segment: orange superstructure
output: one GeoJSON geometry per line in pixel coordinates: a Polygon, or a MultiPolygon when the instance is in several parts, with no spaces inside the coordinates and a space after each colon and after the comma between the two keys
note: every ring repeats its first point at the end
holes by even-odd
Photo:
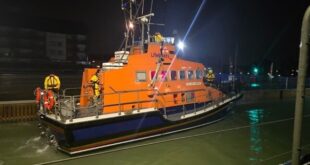
{"type": "MultiPolygon", "coordinates": [[[[170,44],[153,43],[149,43],[148,49],[145,53],[138,47],[134,47],[129,54],[126,62],[119,63],[115,59],[109,63],[112,66],[102,67],[99,76],[101,87],[101,102],[103,106],[102,111],[104,113],[111,113],[120,111],[125,112],[129,112],[136,109],[157,107],[158,108],[165,108],[175,106],[190,104],[194,102],[206,102],[217,99],[222,93],[218,90],[206,86],[203,81],[204,71],[204,66],[200,63],[190,61],[179,58],[175,55],[175,50],[174,45],[170,44]],[[116,64],[122,64],[119,66],[117,65],[116,68],[111,68],[116,64]]],[[[89,85],[90,79],[97,69],[92,68],[90,69],[85,69],[83,76],[80,106],[89,106],[92,102],[91,100],[93,93],[89,85]]]]}

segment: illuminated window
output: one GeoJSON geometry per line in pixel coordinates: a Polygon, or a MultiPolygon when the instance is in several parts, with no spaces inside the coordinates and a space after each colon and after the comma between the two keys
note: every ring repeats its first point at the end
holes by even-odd
{"type": "Polygon", "coordinates": [[[194,77],[194,72],[192,70],[188,70],[190,71],[187,71],[187,76],[189,80],[193,79],[194,77]]]}
{"type": "Polygon", "coordinates": [[[180,80],[184,80],[185,78],[185,70],[184,72],[183,70],[179,72],[180,80]]]}
{"type": "Polygon", "coordinates": [[[152,81],[155,75],[155,71],[151,71],[150,74],[150,78],[152,81]]]}
{"type": "Polygon", "coordinates": [[[167,81],[167,71],[161,71],[161,77],[160,75],[161,81],[167,81]]]}
{"type": "Polygon", "coordinates": [[[193,92],[186,92],[186,101],[189,102],[193,102],[195,97],[195,93],[193,92]]]}
{"type": "Polygon", "coordinates": [[[146,72],[136,72],[136,81],[139,82],[145,82],[146,80],[146,72]]]}
{"type": "Polygon", "coordinates": [[[203,78],[202,71],[198,69],[196,71],[196,79],[202,79],[203,78]]]}
{"type": "Polygon", "coordinates": [[[171,71],[170,74],[171,80],[177,80],[177,72],[175,71],[171,71]]]}

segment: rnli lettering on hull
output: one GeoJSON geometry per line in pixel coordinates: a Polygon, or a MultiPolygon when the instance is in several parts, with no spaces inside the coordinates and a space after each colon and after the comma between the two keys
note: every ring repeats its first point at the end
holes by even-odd
{"type": "Polygon", "coordinates": [[[170,59],[168,60],[172,60],[172,58],[168,55],[170,54],[163,54],[157,53],[153,53],[152,52],[151,57],[156,57],[156,58],[160,57],[170,59]]]}
{"type": "Polygon", "coordinates": [[[200,82],[189,82],[185,84],[187,85],[185,86],[195,86],[203,84],[200,82]]]}

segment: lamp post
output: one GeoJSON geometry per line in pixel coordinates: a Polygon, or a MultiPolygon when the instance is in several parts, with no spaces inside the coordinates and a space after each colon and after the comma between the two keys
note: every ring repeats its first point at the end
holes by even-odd
{"type": "Polygon", "coordinates": [[[296,94],[295,112],[294,125],[293,141],[292,152],[292,164],[294,165],[298,165],[301,163],[299,162],[301,151],[301,144],[300,146],[301,134],[302,122],[304,105],[305,97],[305,82],[307,73],[308,61],[308,50],[310,38],[310,25],[309,27],[310,21],[310,6],[309,6],[306,11],[303,18],[301,33],[301,39],[300,48],[299,59],[298,76],[296,94]]]}

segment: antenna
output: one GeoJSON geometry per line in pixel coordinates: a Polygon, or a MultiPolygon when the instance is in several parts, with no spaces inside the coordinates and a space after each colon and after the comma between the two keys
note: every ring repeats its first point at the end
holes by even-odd
{"type": "MultiPolygon", "coordinates": [[[[150,20],[153,15],[154,17],[154,13],[149,13],[151,14],[144,15],[137,18],[141,24],[141,46],[143,50],[144,48],[144,46],[143,46],[145,42],[144,40],[146,39],[144,39],[145,33],[144,35],[145,27],[146,23],[148,27],[149,27],[150,22],[149,24],[148,21],[149,20],[150,20]]],[[[149,40],[150,36],[149,35],[149,30],[148,32],[147,31],[148,39],[147,43],[151,42],[149,40]]],[[[148,30],[150,29],[148,28],[148,30]]]]}
{"type": "MultiPolygon", "coordinates": [[[[149,21],[147,25],[147,33],[148,39],[147,41],[149,44],[150,40],[150,28],[151,18],[150,16],[149,21]]],[[[151,0],[150,13],[152,13],[153,7],[153,0],[151,0]]]]}
{"type": "Polygon", "coordinates": [[[121,8],[124,14],[125,20],[126,31],[125,34],[125,38],[121,46],[125,45],[124,48],[126,52],[129,46],[130,47],[134,46],[135,40],[136,39],[135,32],[140,26],[141,30],[141,38],[140,45],[143,51],[145,40],[145,30],[146,32],[145,26],[147,26],[147,39],[148,37],[147,43],[151,42],[150,41],[150,21],[152,16],[154,16],[154,13],[152,13],[153,4],[153,0],[152,0],[150,5],[151,5],[150,13],[144,15],[145,11],[144,7],[146,6],[144,0],[121,0],[121,8]],[[141,14],[140,16],[138,15],[141,14]]]}

